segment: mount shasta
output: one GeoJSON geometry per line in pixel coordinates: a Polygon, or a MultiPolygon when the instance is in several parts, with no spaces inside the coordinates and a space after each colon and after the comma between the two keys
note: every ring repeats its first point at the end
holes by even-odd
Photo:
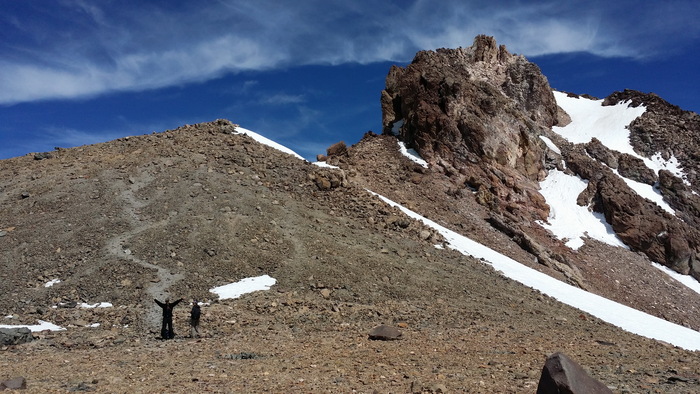
{"type": "Polygon", "coordinates": [[[534,392],[547,355],[564,352],[615,392],[696,392],[700,381],[700,365],[693,346],[638,335],[564,303],[533,285],[523,286],[487,259],[460,249],[441,227],[486,247],[499,257],[571,286],[700,334],[700,294],[685,284],[700,279],[700,241],[699,150],[700,117],[650,94],[625,89],[603,99],[553,90],[537,66],[486,36],[478,36],[471,47],[419,52],[409,66],[389,69],[381,100],[383,131],[367,132],[356,145],[334,144],[314,164],[264,143],[226,119],[93,145],[33,154],[0,161],[0,323],[9,326],[50,322],[66,329],[35,331],[31,343],[3,346],[0,379],[24,376],[28,387],[38,391],[90,390],[120,392],[534,392]],[[188,307],[175,309],[175,341],[158,341],[159,311],[152,298],[203,300],[200,339],[186,336],[188,307]],[[219,300],[209,289],[262,274],[277,279],[271,289],[219,300]],[[381,324],[397,327],[403,333],[397,341],[369,341],[367,332],[381,324]],[[80,308],[100,302],[111,303],[108,308],[80,308]]]}

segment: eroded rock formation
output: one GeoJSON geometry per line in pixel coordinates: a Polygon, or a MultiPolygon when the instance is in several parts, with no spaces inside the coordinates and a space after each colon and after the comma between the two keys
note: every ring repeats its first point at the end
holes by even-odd
{"type": "MultiPolygon", "coordinates": [[[[551,168],[566,169],[589,182],[576,202],[603,214],[616,233],[632,250],[644,253],[652,260],[666,265],[679,272],[700,278],[700,233],[695,229],[700,223],[700,198],[693,186],[698,182],[699,149],[700,116],[671,105],[655,95],[628,90],[614,93],[604,100],[604,106],[626,101],[633,106],[645,105],[646,112],[630,124],[630,141],[638,155],[648,158],[656,155],[666,160],[675,158],[685,171],[684,180],[664,169],[658,173],[637,156],[612,150],[595,138],[586,144],[572,144],[560,139],[562,153],[554,152],[546,147],[540,136],[554,137],[551,128],[571,120],[557,105],[551,88],[537,66],[521,56],[510,53],[490,36],[476,36],[472,47],[419,52],[407,68],[392,67],[381,95],[384,134],[395,135],[419,153],[430,165],[430,169],[444,174],[454,185],[451,193],[456,196],[472,195],[477,202],[492,212],[493,223],[509,223],[507,232],[500,226],[493,227],[512,237],[528,232],[519,224],[548,218],[549,207],[539,192],[539,183],[551,168]],[[621,176],[657,188],[675,211],[675,215],[639,195],[627,185],[621,176]]],[[[542,265],[551,260],[560,272],[577,272],[569,262],[546,258],[544,253],[535,254],[542,265]]],[[[548,240],[530,236],[521,246],[528,250],[547,250],[548,240]]]]}
{"type": "Polygon", "coordinates": [[[557,122],[557,107],[548,83],[537,66],[520,56],[509,53],[503,45],[497,46],[493,37],[477,36],[472,47],[419,52],[407,68],[394,67],[390,70],[382,97],[383,121],[384,133],[394,133],[411,146],[426,160],[454,178],[456,184],[478,190],[480,202],[497,210],[540,219],[547,218],[548,208],[537,191],[537,182],[546,176],[544,164],[545,154],[544,144],[537,138],[557,122]],[[526,213],[520,212],[525,206],[529,207],[526,213]]]}

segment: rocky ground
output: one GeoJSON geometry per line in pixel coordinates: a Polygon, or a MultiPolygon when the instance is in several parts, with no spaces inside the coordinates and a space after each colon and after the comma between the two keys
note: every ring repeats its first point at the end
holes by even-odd
{"type": "MultiPolygon", "coordinates": [[[[700,362],[695,353],[624,332],[503,277],[482,262],[446,249],[436,249],[440,236],[369,195],[368,187],[522,261],[535,261],[531,255],[485,221],[484,213],[466,199],[446,199],[440,174],[425,172],[402,160],[383,137],[358,145],[340,172],[311,165],[262,146],[246,136],[226,134],[232,127],[223,121],[97,145],[52,152],[52,159],[35,160],[32,155],[3,161],[0,167],[0,259],[1,316],[0,324],[35,324],[38,318],[64,326],[67,331],[35,333],[36,341],[0,349],[0,380],[23,375],[31,391],[166,392],[534,392],[545,357],[556,351],[564,352],[616,392],[698,392],[700,362]],[[204,300],[201,338],[189,338],[187,326],[188,307],[182,303],[175,311],[176,340],[158,340],[158,309],[151,299],[167,297],[204,300]],[[214,300],[209,288],[266,273],[279,281],[271,290],[252,293],[235,300],[214,300]],[[370,341],[368,331],[379,323],[398,327],[404,335],[396,341],[370,341]],[[76,308],[73,303],[112,302],[112,308],[76,308]],[[49,288],[43,285],[56,277],[62,281],[49,288]]],[[[606,274],[599,246],[579,251],[586,286],[635,304],[634,287],[650,279],[644,272],[608,289],[621,275],[606,274]]],[[[677,285],[662,279],[648,304],[673,302],[678,311],[666,307],[671,318],[693,327],[700,327],[692,311],[697,297],[678,298],[677,285]]],[[[630,254],[621,254],[629,264],[642,264],[630,254]]],[[[543,270],[567,279],[560,271],[540,265],[543,270]]]]}

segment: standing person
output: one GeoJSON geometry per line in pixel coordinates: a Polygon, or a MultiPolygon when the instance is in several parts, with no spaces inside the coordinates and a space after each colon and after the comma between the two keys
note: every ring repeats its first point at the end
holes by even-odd
{"type": "Polygon", "coordinates": [[[201,314],[201,309],[199,305],[197,299],[193,300],[193,305],[190,313],[190,317],[191,337],[194,338],[199,334],[198,328],[201,314]]]}
{"type": "Polygon", "coordinates": [[[166,299],[164,304],[156,299],[153,300],[163,309],[163,312],[161,334],[161,339],[170,339],[174,338],[173,323],[173,308],[184,299],[181,298],[179,299],[172,303],[171,303],[169,298],[166,299]]]}

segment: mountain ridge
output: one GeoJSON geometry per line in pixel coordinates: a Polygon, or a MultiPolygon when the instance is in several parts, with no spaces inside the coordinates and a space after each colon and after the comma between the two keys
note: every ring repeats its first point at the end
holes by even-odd
{"type": "MultiPolygon", "coordinates": [[[[337,169],[313,166],[234,132],[237,125],[221,120],[144,136],[127,137],[107,143],[55,151],[43,161],[27,156],[3,161],[0,227],[3,231],[2,270],[0,311],[13,322],[30,323],[40,318],[68,326],[67,332],[38,333],[39,341],[5,349],[4,371],[26,375],[35,388],[45,391],[67,389],[83,383],[99,391],[150,390],[156,387],[177,391],[209,389],[225,391],[306,390],[432,392],[449,391],[532,392],[545,356],[563,350],[616,390],[694,391],[700,370],[693,353],[627,333],[504,278],[476,259],[433,246],[442,242],[439,234],[374,198],[365,190],[370,189],[530,266],[578,286],[698,330],[700,322],[693,312],[700,306],[697,294],[661,276],[645,256],[590,240],[574,252],[534,222],[544,210],[523,223],[517,209],[492,210],[488,194],[497,195],[486,182],[497,179],[503,191],[517,182],[482,176],[478,185],[447,160],[432,160],[428,169],[401,156],[394,133],[367,133],[360,142],[327,158],[337,169]],[[212,300],[204,310],[202,339],[155,340],[159,321],[151,297],[169,295],[212,300]],[[215,302],[208,289],[227,282],[264,273],[279,279],[271,291],[249,294],[237,300],[215,302]],[[366,340],[366,332],[379,322],[400,326],[405,333],[398,346],[366,340]],[[116,303],[114,309],[94,310],[50,306],[79,301],[116,303]],[[261,356],[246,363],[225,357],[243,352],[261,356]],[[57,276],[63,281],[47,288],[44,284],[57,276]],[[639,295],[639,288],[655,288],[653,294],[639,295]],[[94,319],[103,323],[97,330],[87,327],[94,319]]],[[[559,162],[538,139],[523,138],[542,151],[543,169],[559,162]]],[[[176,331],[184,331],[187,310],[176,310],[176,331]]],[[[567,141],[541,128],[567,155],[567,141]]],[[[524,178],[534,188],[541,172],[526,171],[524,178]]],[[[499,170],[514,162],[501,159],[499,170]]],[[[525,209],[521,199],[512,207],[525,209]]]]}

